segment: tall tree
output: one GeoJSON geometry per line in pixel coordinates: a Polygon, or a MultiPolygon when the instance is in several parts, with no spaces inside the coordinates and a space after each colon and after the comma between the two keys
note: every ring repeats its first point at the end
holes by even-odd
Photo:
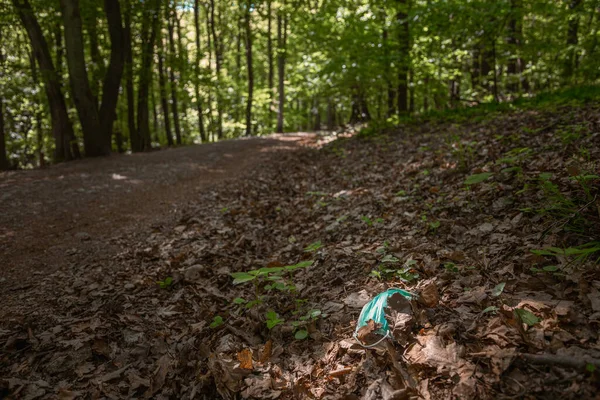
{"type": "Polygon", "coordinates": [[[217,34],[215,12],[215,0],[210,0],[210,24],[213,40],[212,39],[215,52],[216,81],[216,89],[217,91],[216,96],[217,104],[216,102],[218,119],[217,122],[217,135],[220,140],[223,136],[223,115],[221,95],[221,84],[220,86],[221,79],[222,53],[221,49],[222,49],[219,38],[217,34]]]}
{"type": "MultiPolygon", "coordinates": [[[[4,118],[4,99],[2,93],[0,93],[0,171],[8,169],[9,165],[7,156],[6,145],[5,125],[4,118]]],[[[4,57],[3,50],[0,46],[0,77],[4,78],[4,57]]],[[[3,36],[2,35],[2,29],[0,26],[0,43],[2,43],[3,36]]]]}
{"type": "Polygon", "coordinates": [[[252,133],[252,104],[253,100],[254,78],[253,65],[252,42],[251,19],[251,10],[252,4],[251,0],[247,0],[245,11],[246,54],[247,62],[248,86],[248,92],[246,110],[246,136],[250,136],[252,133]]]}
{"type": "Polygon", "coordinates": [[[203,55],[201,49],[201,40],[200,17],[200,13],[199,0],[194,0],[194,16],[195,38],[196,49],[195,68],[195,74],[194,85],[196,101],[196,106],[198,117],[198,124],[201,140],[203,143],[207,141],[207,137],[204,126],[203,107],[203,102],[200,93],[200,79],[201,73],[200,64],[203,55]]]}
{"type": "Polygon", "coordinates": [[[171,105],[176,139],[176,143],[181,146],[182,142],[182,139],[178,107],[177,84],[175,77],[175,70],[177,63],[177,56],[175,48],[174,31],[174,21],[176,17],[176,12],[175,7],[166,7],[165,12],[165,19],[167,20],[167,24],[169,48],[169,74],[171,97],[171,105]]]}
{"type": "Polygon", "coordinates": [[[159,27],[161,0],[154,0],[144,4],[142,23],[141,42],[142,49],[141,56],[141,64],[139,70],[137,113],[137,134],[139,141],[138,147],[134,148],[132,143],[132,151],[144,151],[151,150],[152,146],[150,134],[149,117],[149,92],[152,80],[152,63],[154,52],[155,42],[159,27]]]}
{"type": "Polygon", "coordinates": [[[159,89],[162,113],[164,122],[165,130],[166,137],[168,146],[172,146],[174,143],[171,129],[170,118],[170,113],[168,105],[166,86],[165,70],[164,65],[164,47],[162,38],[158,38],[158,69],[159,89]]]}
{"type": "Polygon", "coordinates": [[[131,17],[131,4],[129,0],[125,0],[124,27],[124,32],[125,83],[127,107],[127,124],[131,145],[132,151],[141,151],[143,147],[142,140],[136,127],[135,102],[133,75],[133,59],[131,17]]]}
{"type": "Polygon", "coordinates": [[[287,15],[285,11],[285,3],[284,1],[277,13],[277,41],[278,47],[277,51],[278,73],[278,111],[276,133],[284,133],[284,117],[285,95],[285,69],[287,37],[287,15]]]}
{"type": "Polygon", "coordinates": [[[44,86],[51,114],[52,126],[52,130],[55,144],[54,159],[57,162],[71,160],[79,156],[79,150],[71,122],[68,115],[65,99],[61,90],[61,85],[52,60],[47,42],[31,6],[28,0],[12,0],[13,4],[22,23],[27,32],[36,59],[40,68],[41,75],[44,81],[44,86]]]}
{"type": "Polygon", "coordinates": [[[409,7],[409,0],[398,0],[398,8],[396,16],[398,27],[398,32],[399,54],[400,52],[398,71],[398,101],[397,105],[399,113],[407,113],[409,109],[408,98],[408,85],[410,62],[410,34],[408,13],[409,7]]]}
{"type": "Polygon", "coordinates": [[[85,151],[87,156],[98,156],[110,154],[113,123],[116,116],[116,108],[124,62],[123,57],[123,29],[121,18],[120,4],[118,0],[104,0],[104,8],[107,19],[109,35],[111,40],[111,53],[109,65],[103,84],[101,106],[99,107],[94,98],[89,82],[85,61],[81,14],[78,0],[61,0],[61,8],[65,33],[65,40],[71,90],[83,131],[85,151]]]}

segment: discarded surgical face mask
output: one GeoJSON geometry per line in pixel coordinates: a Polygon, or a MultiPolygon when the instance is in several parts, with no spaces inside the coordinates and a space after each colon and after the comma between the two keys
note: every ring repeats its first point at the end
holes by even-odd
{"type": "Polygon", "coordinates": [[[390,327],[386,314],[391,318],[391,314],[403,314],[412,320],[412,310],[411,301],[416,296],[402,289],[388,289],[387,291],[380,293],[364,306],[359,317],[356,329],[353,336],[362,347],[375,347],[388,337],[394,339],[392,331],[394,327],[390,327]]]}

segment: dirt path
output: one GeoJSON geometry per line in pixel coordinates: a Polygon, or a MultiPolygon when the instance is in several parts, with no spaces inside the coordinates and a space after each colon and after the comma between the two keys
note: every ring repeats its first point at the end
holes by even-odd
{"type": "Polygon", "coordinates": [[[55,166],[43,170],[19,171],[0,174],[0,281],[7,287],[15,289],[29,287],[38,274],[46,274],[74,262],[101,261],[113,255],[119,246],[115,246],[115,239],[122,235],[148,232],[147,228],[173,222],[175,216],[192,196],[213,184],[238,177],[255,166],[282,152],[298,148],[300,143],[310,137],[305,135],[287,135],[227,141],[214,144],[187,147],[133,155],[117,155],[100,159],[88,159],[55,166]]]}

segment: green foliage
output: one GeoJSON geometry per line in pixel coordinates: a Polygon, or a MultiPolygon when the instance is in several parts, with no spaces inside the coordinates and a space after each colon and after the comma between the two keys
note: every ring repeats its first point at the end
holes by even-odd
{"type": "Polygon", "coordinates": [[[270,330],[276,326],[284,323],[286,321],[283,319],[279,318],[279,316],[275,311],[271,310],[270,310],[265,314],[266,320],[266,325],[269,330],[270,330]]]}
{"type": "Polygon", "coordinates": [[[485,181],[492,176],[494,175],[491,173],[486,172],[486,173],[475,174],[470,176],[465,180],[464,184],[469,186],[484,182],[485,181]]]}
{"type": "Polygon", "coordinates": [[[166,289],[170,288],[173,282],[173,278],[172,277],[168,277],[161,281],[157,281],[157,283],[161,289],[166,289]]]}
{"type": "Polygon", "coordinates": [[[322,248],[323,246],[321,242],[322,241],[317,241],[304,248],[304,252],[315,252],[322,248]]]}
{"type": "Polygon", "coordinates": [[[224,321],[222,317],[218,315],[214,317],[213,320],[209,326],[211,329],[215,329],[223,325],[224,323],[224,321]]]}

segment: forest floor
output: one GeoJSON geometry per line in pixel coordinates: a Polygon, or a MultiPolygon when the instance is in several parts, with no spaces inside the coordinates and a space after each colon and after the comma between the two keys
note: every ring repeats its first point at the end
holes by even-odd
{"type": "MultiPolygon", "coordinates": [[[[600,109],[597,105],[561,106],[543,109],[524,109],[452,121],[434,120],[333,141],[317,135],[292,135],[236,141],[66,164],[39,171],[16,172],[0,176],[0,305],[0,398],[205,398],[305,399],[594,398],[598,394],[600,359],[600,275],[595,261],[600,251],[600,203],[599,199],[600,109]],[[362,306],[386,288],[403,288],[416,295],[409,303],[393,297],[385,311],[397,342],[366,350],[352,338],[362,306]]],[[[377,326],[367,325],[358,336],[367,343],[377,337],[377,326]]]]}

